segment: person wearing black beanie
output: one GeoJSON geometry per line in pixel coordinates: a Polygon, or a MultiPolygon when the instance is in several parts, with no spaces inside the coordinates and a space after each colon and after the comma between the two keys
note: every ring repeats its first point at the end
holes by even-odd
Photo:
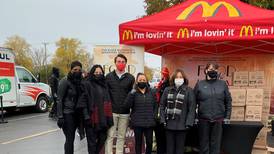
{"type": "MultiPolygon", "coordinates": [[[[75,133],[78,126],[79,128],[80,117],[78,113],[75,108],[80,94],[81,92],[81,88],[80,86],[82,78],[82,64],[78,61],[73,61],[71,64],[71,68],[67,76],[62,79],[58,87],[57,96],[57,116],[58,118],[57,123],[58,127],[62,129],[66,139],[64,147],[65,154],[73,154],[74,150],[74,145],[75,133]]],[[[81,134],[80,132],[80,137],[82,137],[81,134]]]]}

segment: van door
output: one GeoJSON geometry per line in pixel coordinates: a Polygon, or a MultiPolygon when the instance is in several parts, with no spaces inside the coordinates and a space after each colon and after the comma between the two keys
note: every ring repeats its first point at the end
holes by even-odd
{"type": "Polygon", "coordinates": [[[18,82],[18,88],[19,101],[18,106],[32,106],[36,104],[36,100],[37,96],[41,91],[40,89],[36,88],[37,81],[36,80],[31,73],[22,67],[16,67],[17,78],[18,82]]]}

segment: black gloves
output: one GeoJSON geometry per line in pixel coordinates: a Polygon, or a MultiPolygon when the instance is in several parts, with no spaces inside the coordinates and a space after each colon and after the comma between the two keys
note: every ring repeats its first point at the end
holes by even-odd
{"type": "Polygon", "coordinates": [[[224,124],[230,124],[230,119],[225,118],[223,121],[224,124]]]}
{"type": "Polygon", "coordinates": [[[58,118],[57,122],[57,126],[60,128],[63,128],[64,123],[64,119],[62,118],[58,118]]]}

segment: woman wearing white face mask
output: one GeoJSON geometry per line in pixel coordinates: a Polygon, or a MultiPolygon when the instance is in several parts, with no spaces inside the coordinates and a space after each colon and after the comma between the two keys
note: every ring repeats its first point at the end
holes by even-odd
{"type": "Polygon", "coordinates": [[[164,124],[166,128],[167,150],[167,154],[184,154],[184,146],[186,134],[187,130],[193,125],[195,116],[195,109],[196,105],[194,93],[192,89],[188,85],[188,80],[185,74],[182,69],[177,69],[170,79],[170,87],[166,88],[161,98],[160,107],[161,113],[160,111],[161,117],[161,123],[165,123],[164,124]]]}

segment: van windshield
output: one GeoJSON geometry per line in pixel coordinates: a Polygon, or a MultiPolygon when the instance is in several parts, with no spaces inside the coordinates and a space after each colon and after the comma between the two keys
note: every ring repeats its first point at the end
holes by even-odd
{"type": "Polygon", "coordinates": [[[36,80],[30,73],[23,68],[16,68],[16,70],[19,82],[35,82],[36,80]]]}

